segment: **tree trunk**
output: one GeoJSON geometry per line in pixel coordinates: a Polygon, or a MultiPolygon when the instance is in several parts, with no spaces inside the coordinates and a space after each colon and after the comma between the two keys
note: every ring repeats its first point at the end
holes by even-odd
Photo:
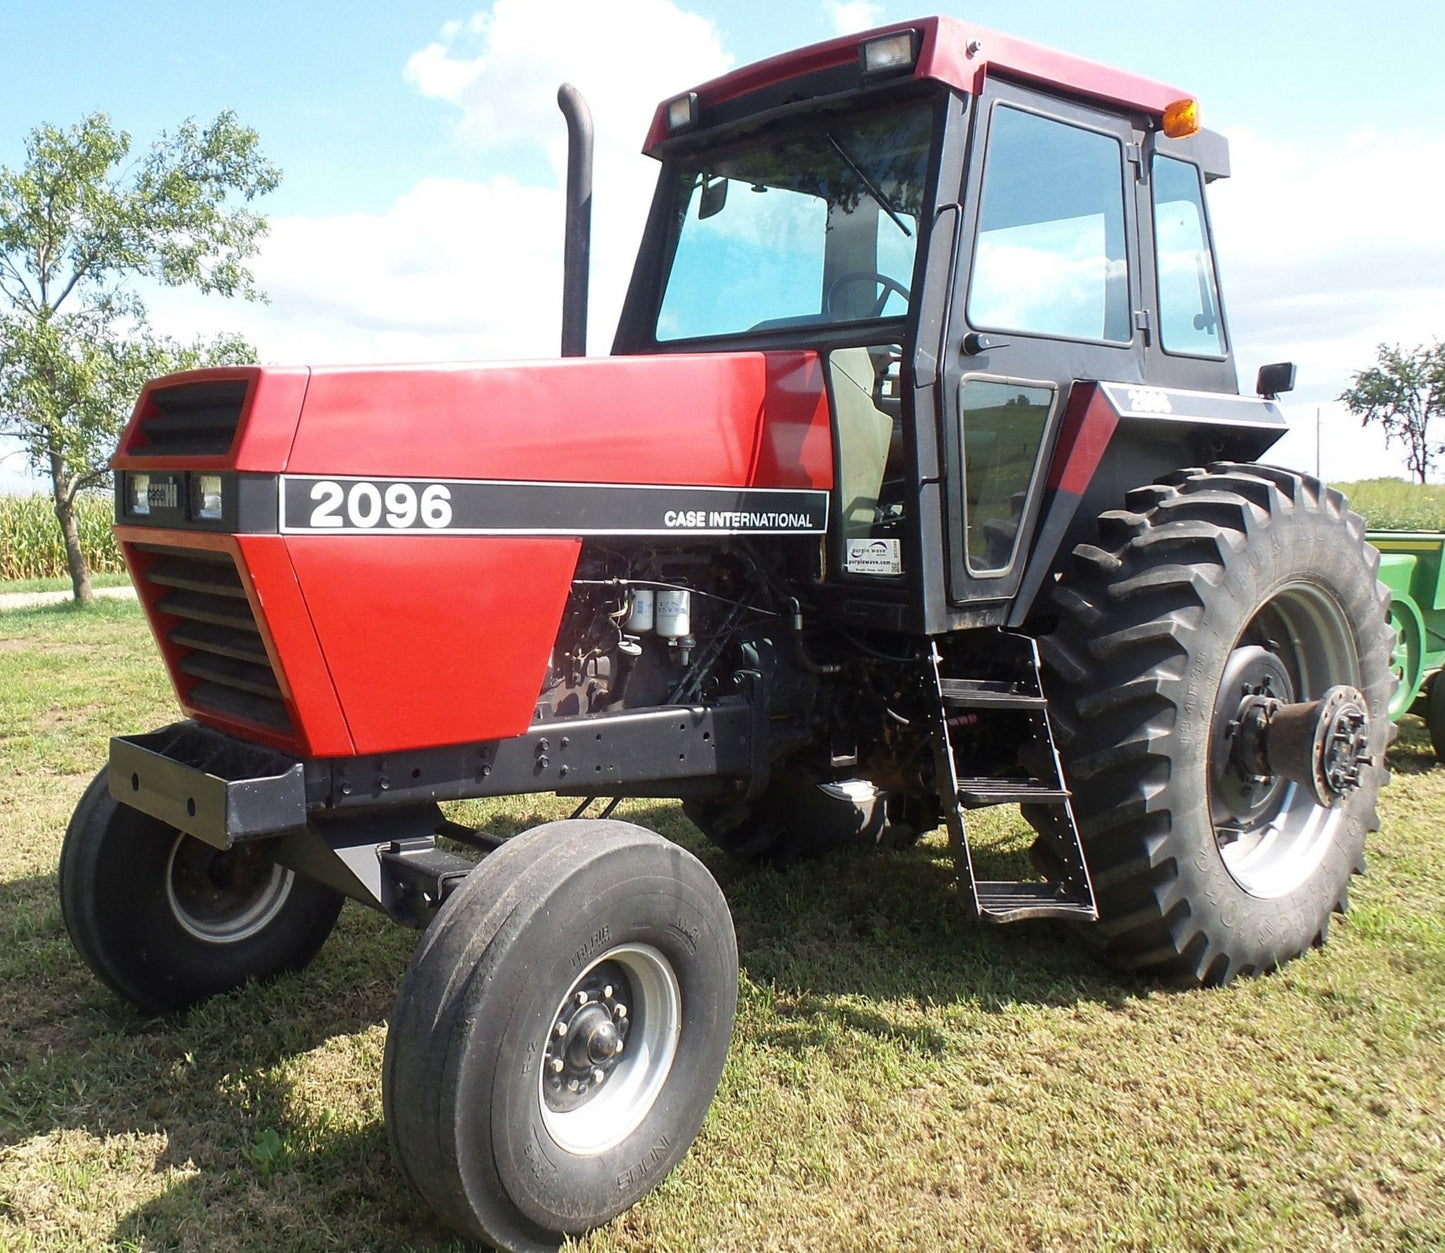
{"type": "Polygon", "coordinates": [[[75,600],[83,604],[93,603],[95,598],[91,586],[89,570],[81,547],[75,511],[75,492],[67,487],[61,475],[53,473],[54,512],[63,534],[68,572],[71,578],[75,600]]]}

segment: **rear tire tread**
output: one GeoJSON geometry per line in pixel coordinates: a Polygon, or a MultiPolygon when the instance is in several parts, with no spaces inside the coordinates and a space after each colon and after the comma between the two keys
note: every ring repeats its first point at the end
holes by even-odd
{"type": "MultiPolygon", "coordinates": [[[[1058,626],[1040,642],[1058,741],[1102,915],[1097,927],[1110,961],[1186,985],[1223,983],[1246,971],[1279,965],[1328,929],[1328,914],[1347,905],[1347,891],[1330,886],[1323,919],[1310,922],[1298,943],[1262,961],[1253,946],[1242,952],[1180,897],[1181,867],[1171,834],[1181,799],[1175,759],[1183,675],[1211,606],[1226,598],[1231,565],[1259,560],[1244,555],[1269,542],[1264,533],[1295,513],[1315,514],[1322,526],[1341,527],[1359,546],[1371,577],[1346,582],[1338,600],[1351,622],[1379,624],[1358,628],[1364,689],[1377,727],[1383,722],[1391,633],[1385,622],[1386,592],[1374,579],[1378,557],[1365,543],[1363,525],[1338,493],[1294,472],[1250,465],[1226,464],[1180,471],[1126,496],[1127,509],[1109,511],[1099,518],[1100,541],[1075,548],[1053,600],[1058,626]]],[[[1364,832],[1378,826],[1373,794],[1388,777],[1383,765],[1384,728],[1371,780],[1348,801],[1351,848],[1345,850],[1345,875],[1359,867],[1364,832]]],[[[1037,826],[1042,855],[1053,856],[1058,837],[1042,812],[1025,812],[1037,826]]]]}

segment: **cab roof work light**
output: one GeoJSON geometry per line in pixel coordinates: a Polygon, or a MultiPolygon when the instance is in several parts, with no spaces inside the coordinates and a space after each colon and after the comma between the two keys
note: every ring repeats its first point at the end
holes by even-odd
{"type": "Polygon", "coordinates": [[[908,29],[865,41],[860,46],[860,57],[863,73],[867,75],[894,73],[912,69],[917,59],[919,39],[916,30],[908,29]]]}
{"type": "Polygon", "coordinates": [[[690,92],[668,102],[665,108],[666,124],[669,134],[676,134],[696,124],[698,117],[698,98],[696,92],[690,92]]]}

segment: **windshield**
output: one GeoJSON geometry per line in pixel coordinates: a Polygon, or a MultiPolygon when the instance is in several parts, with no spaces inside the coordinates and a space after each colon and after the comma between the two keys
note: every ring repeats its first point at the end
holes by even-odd
{"type": "Polygon", "coordinates": [[[676,169],[677,242],[658,315],[656,339],[663,342],[793,326],[824,325],[903,316],[907,311],[933,127],[931,102],[921,101],[865,115],[812,117],[791,122],[742,143],[683,160],[676,169]]]}

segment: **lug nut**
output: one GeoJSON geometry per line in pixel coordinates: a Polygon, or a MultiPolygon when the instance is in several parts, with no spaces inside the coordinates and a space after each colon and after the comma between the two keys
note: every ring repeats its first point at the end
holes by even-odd
{"type": "Polygon", "coordinates": [[[580,991],[576,994],[577,998],[578,1007],[585,1006],[588,1002],[589,997],[586,991],[580,991]]]}
{"type": "Polygon", "coordinates": [[[548,1066],[552,1074],[557,1075],[561,1074],[565,1065],[563,1060],[558,1057],[554,1057],[549,1061],[548,1066]]]}
{"type": "Polygon", "coordinates": [[[626,1018],[628,1013],[627,1005],[623,1004],[618,1004],[615,1011],[618,1018],[626,1018]]]}
{"type": "Polygon", "coordinates": [[[601,1084],[605,1078],[604,1072],[599,1068],[593,1068],[591,1072],[591,1079],[594,1084],[601,1084]]]}
{"type": "Polygon", "coordinates": [[[559,1020],[555,1025],[555,1034],[559,1037],[564,1037],[567,1032],[567,1027],[565,1023],[559,1020]]]}
{"type": "Polygon", "coordinates": [[[606,985],[603,990],[603,995],[604,999],[611,1000],[614,996],[614,988],[610,985],[606,985]]]}

